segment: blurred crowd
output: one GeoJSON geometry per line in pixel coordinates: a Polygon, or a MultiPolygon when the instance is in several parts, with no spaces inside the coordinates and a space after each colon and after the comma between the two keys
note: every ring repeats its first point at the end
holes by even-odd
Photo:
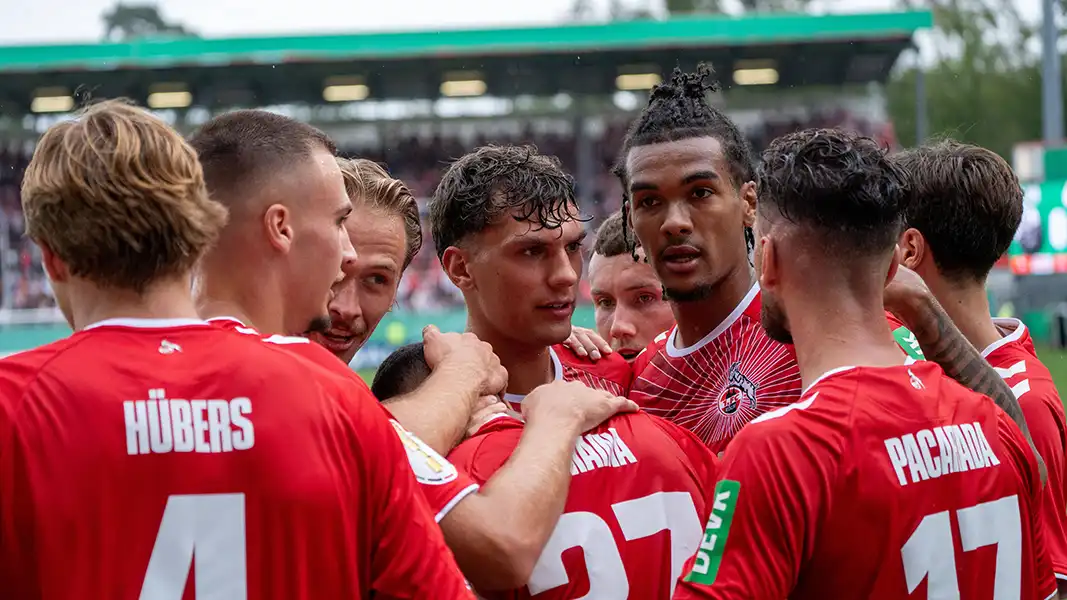
{"type": "MultiPolygon", "coordinates": [[[[21,147],[6,147],[0,141],[0,308],[40,308],[54,305],[36,246],[25,237],[19,194],[21,177],[29,158],[29,151],[21,147]]],[[[426,203],[448,162],[475,147],[487,143],[534,143],[542,153],[556,155],[573,174],[577,169],[576,143],[572,137],[556,134],[539,134],[531,131],[514,137],[477,138],[473,143],[441,137],[399,139],[387,146],[374,148],[342,148],[342,153],[372,159],[385,164],[392,175],[405,181],[419,199],[425,215],[426,203]]],[[[441,272],[424,217],[424,247],[404,275],[397,298],[398,309],[428,311],[461,305],[461,294],[441,272]]],[[[609,124],[602,136],[593,141],[595,175],[588,181],[578,181],[580,196],[588,199],[581,209],[591,217],[591,229],[620,206],[622,190],[611,170],[624,138],[627,122],[609,124]]],[[[767,120],[747,132],[754,151],[762,150],[775,136],[810,127],[837,127],[856,130],[879,139],[888,147],[896,147],[891,125],[871,123],[842,110],[835,110],[803,120],[791,119],[767,120]]]]}

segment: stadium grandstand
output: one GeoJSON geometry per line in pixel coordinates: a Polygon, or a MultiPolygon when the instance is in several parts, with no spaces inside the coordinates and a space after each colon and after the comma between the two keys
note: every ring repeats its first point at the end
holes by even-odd
{"type": "MultiPolygon", "coordinates": [[[[189,131],[217,113],[236,108],[262,107],[310,122],[332,134],[346,154],[384,162],[393,175],[406,181],[424,206],[447,162],[480,143],[534,142],[544,153],[557,155],[577,179],[580,197],[593,227],[620,204],[621,190],[610,171],[630,119],[643,105],[648,91],[676,66],[690,70],[703,60],[713,64],[725,89],[715,99],[745,131],[757,152],[776,136],[808,126],[839,127],[860,131],[896,147],[893,127],[886,116],[880,88],[901,53],[912,47],[915,31],[932,26],[932,13],[922,11],[866,14],[715,16],[526,28],[219,39],[149,39],[126,43],[0,47],[0,339],[0,354],[65,336],[35,246],[24,237],[19,196],[20,179],[38,135],[80,104],[94,97],[127,97],[148,106],[181,131],[189,131]]],[[[397,309],[378,329],[362,360],[374,362],[382,350],[410,340],[425,322],[462,327],[461,298],[441,272],[433,249],[425,246],[401,283],[397,309]]]]}

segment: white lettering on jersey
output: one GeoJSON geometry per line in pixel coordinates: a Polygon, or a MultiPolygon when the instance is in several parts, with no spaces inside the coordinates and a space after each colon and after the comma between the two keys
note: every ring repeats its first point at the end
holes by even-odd
{"type": "Polygon", "coordinates": [[[604,467],[620,467],[636,463],[637,459],[619,435],[615,428],[610,428],[604,433],[589,433],[579,437],[572,460],[571,474],[575,475],[604,467]]]}
{"type": "Polygon", "coordinates": [[[951,474],[1000,465],[979,422],[972,424],[948,425],[906,434],[900,437],[889,438],[884,441],[888,456],[901,486],[951,474]]]}
{"type": "Polygon", "coordinates": [[[254,446],[254,427],[248,416],[252,411],[250,398],[239,397],[228,400],[215,399],[209,400],[168,399],[164,389],[156,388],[148,391],[149,400],[129,400],[123,403],[127,449],[128,455],[176,452],[215,453],[248,450],[254,446]]]}

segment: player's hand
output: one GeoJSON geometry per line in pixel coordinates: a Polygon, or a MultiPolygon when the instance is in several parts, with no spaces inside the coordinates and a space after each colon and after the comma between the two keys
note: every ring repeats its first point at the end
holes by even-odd
{"type": "Polygon", "coordinates": [[[536,388],[525,397],[522,403],[523,415],[529,424],[534,425],[544,422],[550,423],[554,426],[574,427],[577,433],[588,431],[619,412],[633,412],[639,409],[637,404],[628,399],[615,396],[605,391],[592,389],[579,382],[556,381],[536,388]]]}
{"type": "Polygon", "coordinates": [[[487,423],[494,419],[511,412],[507,404],[498,397],[493,395],[480,396],[476,404],[469,420],[466,432],[467,438],[472,436],[487,423]]]}
{"type": "Polygon", "coordinates": [[[611,345],[595,331],[585,328],[576,326],[572,326],[572,333],[562,344],[579,356],[586,357],[595,362],[602,357],[612,353],[611,345]]]}
{"type": "Polygon", "coordinates": [[[918,307],[923,306],[925,301],[933,296],[928,287],[921,277],[913,271],[901,265],[898,269],[893,279],[886,286],[884,294],[884,301],[885,309],[897,316],[906,325],[910,325],[918,307]]]}
{"type": "Polygon", "coordinates": [[[442,333],[436,326],[430,325],[423,329],[424,353],[427,363],[433,371],[442,365],[448,364],[468,374],[470,382],[477,387],[478,395],[495,395],[503,393],[507,386],[508,374],[490,345],[471,333],[442,333]]]}

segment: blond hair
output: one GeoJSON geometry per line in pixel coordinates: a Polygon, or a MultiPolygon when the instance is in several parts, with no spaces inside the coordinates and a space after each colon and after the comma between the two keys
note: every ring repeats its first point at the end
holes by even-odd
{"type": "Polygon", "coordinates": [[[89,279],[98,285],[133,290],[139,294],[158,279],[188,273],[217,237],[228,216],[225,207],[209,199],[202,172],[194,151],[177,132],[143,109],[113,99],[91,105],[73,119],[51,127],[39,141],[22,183],[22,203],[25,215],[27,235],[56,254],[68,267],[72,275],[89,279]]]}
{"type": "Polygon", "coordinates": [[[347,193],[354,205],[363,205],[378,209],[403,218],[406,241],[406,254],[402,269],[406,269],[421,248],[423,241],[419,209],[416,199],[407,186],[401,180],[390,177],[383,167],[372,161],[365,159],[352,159],[338,158],[337,162],[342,172],[347,193]]]}

